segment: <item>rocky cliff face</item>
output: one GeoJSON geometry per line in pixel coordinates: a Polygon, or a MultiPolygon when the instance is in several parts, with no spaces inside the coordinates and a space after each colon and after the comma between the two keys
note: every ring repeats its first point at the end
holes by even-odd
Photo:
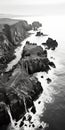
{"type": "Polygon", "coordinates": [[[23,20],[22,21],[18,20],[8,19],[0,19],[0,73],[5,70],[3,69],[7,66],[7,62],[8,63],[14,58],[16,57],[13,55],[14,51],[15,48],[20,45],[21,41],[22,41],[28,36],[29,36],[28,30],[29,32],[32,28],[32,25],[28,24],[27,21],[23,20]]]}

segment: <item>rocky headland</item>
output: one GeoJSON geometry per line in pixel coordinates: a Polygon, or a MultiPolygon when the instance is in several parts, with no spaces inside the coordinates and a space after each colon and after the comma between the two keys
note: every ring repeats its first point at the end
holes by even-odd
{"type": "MultiPolygon", "coordinates": [[[[0,62],[0,85],[0,129],[2,130],[2,129],[6,130],[6,128],[9,124],[11,121],[10,116],[12,116],[13,120],[16,120],[16,122],[22,118],[24,118],[25,113],[28,112],[29,108],[33,108],[31,110],[33,113],[34,114],[36,110],[35,111],[34,101],[39,97],[43,90],[43,89],[40,82],[38,80],[34,75],[36,73],[41,71],[44,72],[48,73],[52,66],[54,68],[56,67],[54,63],[49,60],[47,54],[47,50],[42,48],[43,47],[39,46],[35,43],[29,43],[31,42],[27,41],[24,47],[23,48],[23,52],[22,52],[20,61],[14,66],[13,67],[9,72],[5,72],[5,69],[8,63],[13,59],[14,55],[14,51],[15,47],[19,46],[21,41],[27,37],[28,35],[29,37],[29,31],[33,29],[35,30],[41,26],[42,25],[38,22],[34,22],[30,25],[25,21],[10,20],[9,18],[7,23],[7,20],[6,18],[5,23],[1,24],[0,22],[1,29],[0,38],[0,62]],[[3,27],[5,28],[2,28],[3,27]]],[[[43,45],[50,49],[50,48],[54,50],[57,46],[58,45],[56,41],[52,39],[49,38],[46,42],[47,43],[43,43],[43,45]]],[[[52,81],[48,77],[47,82],[49,83],[52,81]]],[[[23,126],[23,121],[22,124],[23,126]]],[[[3,21],[2,19],[1,21],[3,21]]]]}

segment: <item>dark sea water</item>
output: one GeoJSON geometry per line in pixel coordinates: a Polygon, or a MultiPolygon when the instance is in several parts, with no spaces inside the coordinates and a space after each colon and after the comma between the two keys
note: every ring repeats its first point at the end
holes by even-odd
{"type": "MultiPolygon", "coordinates": [[[[39,20],[44,25],[40,29],[43,33],[48,34],[48,37],[39,37],[35,37],[35,34],[34,34],[25,40],[28,40],[33,43],[34,42],[38,44],[39,45],[41,45],[41,43],[46,41],[49,36],[50,37],[57,40],[58,44],[58,46],[55,51],[48,50],[48,58],[55,63],[56,67],[56,69],[51,69],[51,71],[47,74],[43,72],[42,72],[35,74],[38,78],[38,79],[41,83],[44,90],[43,92],[37,101],[34,102],[36,109],[36,113],[34,116],[33,114],[29,112],[30,115],[32,115],[32,121],[34,122],[35,126],[34,128],[30,127],[29,129],[28,125],[29,126],[28,122],[25,123],[27,123],[27,127],[22,128],[14,127],[15,130],[36,130],[34,129],[38,130],[42,129],[43,130],[65,130],[65,16],[49,16],[45,17],[27,17],[22,18],[25,19],[29,21],[29,23],[30,23],[35,20],[35,21],[39,20]],[[46,79],[46,78],[50,77],[52,81],[48,86],[46,79]],[[41,78],[41,75],[45,76],[44,77],[44,79],[41,78]],[[44,127],[40,128],[39,129],[40,124],[44,127]],[[41,101],[40,105],[39,103],[38,105],[38,101],[41,101]],[[55,59],[51,59],[51,55],[53,58],[55,59]]],[[[17,60],[20,58],[20,54],[22,50],[22,48],[18,48],[17,52],[16,50],[17,60]]],[[[23,46],[25,43],[25,41],[23,41],[22,44],[23,46]]],[[[11,64],[7,67],[11,67],[12,63],[11,64]]],[[[12,62],[15,63],[15,62],[16,61],[12,62]]],[[[10,130],[12,130],[11,128],[10,130]]]]}

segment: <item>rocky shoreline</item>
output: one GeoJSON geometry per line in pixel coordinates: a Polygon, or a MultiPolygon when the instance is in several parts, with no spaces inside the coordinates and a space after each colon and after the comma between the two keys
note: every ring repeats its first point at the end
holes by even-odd
{"type": "MultiPolygon", "coordinates": [[[[31,42],[27,41],[24,47],[23,48],[23,52],[22,52],[20,61],[8,72],[3,71],[3,69],[1,69],[0,80],[0,126],[1,130],[6,129],[5,127],[7,127],[11,121],[10,119],[10,115],[9,115],[7,107],[8,109],[9,107],[13,120],[19,121],[22,117],[24,117],[25,113],[28,112],[29,108],[32,108],[33,115],[36,112],[35,107],[33,101],[34,101],[39,97],[42,92],[43,91],[44,91],[42,87],[40,82],[38,80],[34,75],[36,73],[41,71],[44,72],[48,73],[48,72],[51,68],[51,67],[55,68],[56,67],[54,63],[49,60],[47,54],[47,49],[52,49],[54,50],[58,45],[58,43],[54,40],[50,38],[49,37],[46,43],[42,43],[44,47],[45,45],[46,47],[46,49],[44,49],[40,46],[39,46],[35,43],[29,43],[31,42]]],[[[23,23],[26,23],[22,25],[20,20],[19,22],[15,22],[17,23],[11,26],[16,26],[17,30],[18,29],[16,34],[20,32],[24,25],[24,28],[25,26],[27,30],[26,33],[33,28],[35,30],[41,26],[42,25],[38,22],[33,22],[32,25],[28,25],[26,21],[23,23]],[[33,26],[32,27],[32,28],[29,27],[33,26]]],[[[52,81],[49,79],[47,79],[47,82],[49,83],[52,81]]],[[[3,65],[9,63],[4,61],[5,63],[2,62],[3,65]]],[[[16,43],[18,44],[14,46],[19,46],[20,44],[21,43],[16,43]]],[[[22,35],[22,33],[21,32],[20,35],[20,39],[22,35]]],[[[19,38],[17,34],[17,38],[14,39],[17,39],[19,38]]],[[[6,48],[6,45],[10,45],[9,44],[5,44],[5,46],[6,48]]],[[[6,59],[8,54],[10,51],[7,54],[5,59],[6,59]]],[[[10,31],[9,29],[5,31],[10,31]]],[[[14,38],[14,35],[11,37],[14,38]]],[[[14,42],[8,41],[12,43],[14,42]]],[[[23,123],[22,121],[22,125],[23,127],[23,123]]],[[[14,45],[16,42],[15,40],[14,45]]],[[[3,42],[5,40],[4,38],[3,42]]],[[[14,30],[16,30],[15,28],[14,30]]],[[[11,38],[10,40],[12,40],[11,38]]],[[[19,40],[18,42],[20,42],[19,40]]],[[[1,41],[0,43],[2,43],[1,41]]],[[[0,59],[1,61],[1,57],[0,59]]],[[[7,33],[6,34],[7,36],[7,33]]],[[[24,34],[23,35],[24,37],[24,34]]],[[[8,37],[9,39],[9,36],[8,37]]],[[[5,53],[5,50],[4,51],[5,53]]],[[[7,50],[6,51],[7,53],[7,50]]],[[[9,60],[9,57],[8,58],[9,60]]]]}

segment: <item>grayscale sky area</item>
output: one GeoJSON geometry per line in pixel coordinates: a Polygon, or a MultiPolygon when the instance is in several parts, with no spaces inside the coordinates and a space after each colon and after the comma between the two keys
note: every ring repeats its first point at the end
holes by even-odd
{"type": "Polygon", "coordinates": [[[6,14],[21,15],[25,15],[29,16],[34,15],[39,15],[43,16],[41,15],[52,14],[50,15],[54,14],[57,15],[55,14],[61,15],[59,14],[63,15],[62,14],[64,15],[65,11],[65,0],[0,0],[0,14],[6,14]]]}

